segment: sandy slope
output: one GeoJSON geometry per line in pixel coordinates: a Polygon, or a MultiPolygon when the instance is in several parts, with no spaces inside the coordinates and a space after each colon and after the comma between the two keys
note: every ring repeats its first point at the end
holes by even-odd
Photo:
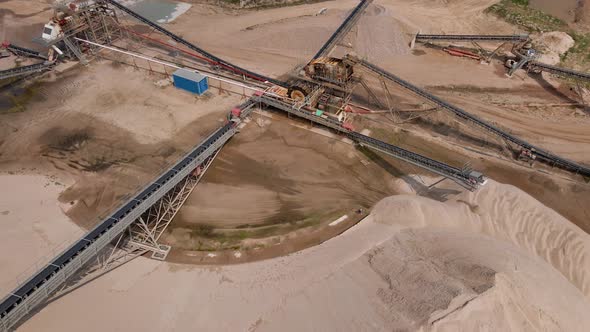
{"type": "Polygon", "coordinates": [[[481,233],[513,243],[535,255],[540,257],[555,267],[588,297],[590,297],[590,237],[576,226],[550,209],[540,204],[533,198],[513,186],[497,185],[492,183],[474,193],[464,194],[460,198],[448,203],[440,203],[421,197],[393,196],[380,202],[375,208],[373,214],[376,222],[411,228],[420,227],[456,227],[466,231],[481,233]]]}
{"type": "MultiPolygon", "coordinates": [[[[585,331],[590,328],[589,308],[588,236],[559,215],[513,187],[491,183],[477,193],[465,194],[450,202],[442,203],[414,196],[398,196],[383,201],[369,218],[343,235],[319,246],[286,257],[245,265],[209,268],[185,266],[138,259],[51,303],[22,327],[23,331],[54,330],[142,330],[149,331],[202,329],[207,330],[388,330],[399,328],[449,331],[486,329],[493,330],[548,330],[585,331]]],[[[253,12],[245,17],[210,13],[196,20],[183,16],[173,25],[174,29],[210,50],[256,71],[279,75],[314,52],[356,1],[333,1],[326,4],[253,12]],[[325,16],[313,16],[323,5],[331,8],[325,16]],[[299,10],[300,19],[290,21],[294,10],[299,10]],[[212,33],[228,26],[227,35],[212,33]],[[303,22],[307,23],[303,29],[289,33],[303,22]],[[276,61],[267,65],[266,58],[276,61]]],[[[494,1],[479,0],[466,7],[466,1],[391,1],[382,3],[387,12],[378,8],[364,21],[375,25],[360,27],[359,35],[403,45],[402,36],[389,33],[392,20],[379,13],[391,13],[407,27],[406,35],[421,29],[425,32],[513,32],[510,27],[482,14],[481,10],[494,1]]],[[[450,60],[434,72],[429,66],[419,73],[404,56],[382,60],[403,77],[412,77],[412,81],[425,86],[435,74],[458,82],[450,60]]],[[[14,249],[0,265],[4,268],[31,255],[29,251],[14,249]]],[[[161,141],[177,130],[171,121],[168,130],[148,133],[144,140],[161,141]]],[[[406,49],[384,44],[375,55],[408,53],[406,49]]],[[[45,210],[24,210],[13,215],[34,220],[45,210]]],[[[17,232],[0,234],[5,243],[22,244],[17,232]]],[[[52,231],[68,230],[71,225],[56,215],[57,224],[51,227],[52,231]]],[[[8,205],[13,209],[25,202],[14,194],[8,205]]],[[[462,76],[466,82],[475,84],[474,74],[481,66],[462,76]]],[[[36,240],[34,248],[57,241],[51,238],[36,240]]],[[[499,86],[516,85],[501,78],[492,81],[499,86]]],[[[161,113],[153,111],[148,114],[150,122],[161,113]]],[[[137,134],[146,130],[134,124],[137,134]]],[[[102,119],[108,122],[115,120],[103,114],[102,119]]],[[[133,113],[118,109],[125,117],[133,113]]],[[[25,191],[34,193],[38,184],[25,191]]],[[[118,99],[113,95],[98,100],[118,99]]],[[[10,220],[0,213],[0,221],[10,220]]],[[[87,98],[88,106],[95,100],[87,98]]]]}
{"type": "Polygon", "coordinates": [[[22,282],[45,263],[67,245],[83,233],[78,227],[71,223],[62,210],[57,198],[64,186],[52,179],[43,176],[27,175],[0,175],[0,226],[2,230],[0,234],[0,241],[3,249],[0,255],[0,291],[3,296],[13,289],[17,278],[22,282]]]}
{"type": "Polygon", "coordinates": [[[587,249],[590,244],[588,236],[549,209],[513,187],[492,182],[477,193],[459,195],[456,200],[442,203],[415,196],[400,196],[389,198],[378,204],[370,217],[342,235],[323,244],[286,257],[248,264],[220,267],[192,267],[158,262],[142,259],[136,260],[51,303],[21,327],[21,331],[52,330],[72,330],[183,331],[193,329],[223,331],[369,330],[416,329],[441,331],[502,330],[586,331],[590,326],[589,310],[587,249]],[[92,299],[92,316],[82,303],[88,303],[92,299]],[[82,317],[86,319],[67,320],[63,317],[82,317]]]}

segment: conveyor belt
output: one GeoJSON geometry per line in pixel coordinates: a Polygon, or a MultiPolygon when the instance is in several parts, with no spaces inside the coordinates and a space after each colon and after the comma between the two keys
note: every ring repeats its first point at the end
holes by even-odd
{"type": "Polygon", "coordinates": [[[362,13],[373,0],[361,0],[360,2],[327,41],[320,49],[317,53],[312,59],[317,59],[324,56],[328,56],[331,51],[338,42],[349,32],[359,19],[362,13]]]}
{"type": "Polygon", "coordinates": [[[502,138],[534,153],[539,158],[551,165],[556,166],[583,176],[590,177],[590,168],[562,158],[531,144],[508,133],[488,123],[482,119],[446,102],[439,98],[388,72],[376,66],[365,61],[360,62],[366,68],[381,76],[390,80],[445,109],[451,112],[456,116],[469,123],[474,124],[502,138]]]}
{"type": "Polygon", "coordinates": [[[581,72],[559,67],[541,63],[535,61],[527,63],[527,69],[534,71],[536,70],[549,72],[555,74],[568,76],[580,79],[589,80],[590,82],[590,73],[581,72]]]}
{"type": "Polygon", "coordinates": [[[335,130],[347,136],[359,144],[379,151],[387,154],[393,157],[407,162],[452,180],[463,187],[469,190],[473,190],[479,187],[485,180],[482,174],[471,170],[462,170],[457,168],[404,149],[344,128],[340,122],[315,115],[307,111],[294,108],[291,104],[267,95],[253,96],[254,100],[266,105],[314,122],[315,123],[335,130]]]}
{"type": "Polygon", "coordinates": [[[421,34],[416,34],[416,40],[419,41],[440,40],[441,41],[493,41],[516,42],[523,42],[529,40],[529,35],[443,35],[421,34]]]}
{"type": "Polygon", "coordinates": [[[47,56],[43,55],[39,52],[22,47],[12,44],[6,44],[5,47],[17,55],[24,56],[32,58],[36,58],[44,60],[48,60],[47,56]]]}
{"type": "Polygon", "coordinates": [[[55,62],[44,62],[26,66],[13,68],[6,70],[0,72],[0,80],[9,78],[28,74],[42,71],[50,69],[50,68],[55,65],[55,62]]]}
{"type": "MultiPolygon", "coordinates": [[[[72,275],[91,259],[137,219],[142,214],[195,169],[199,165],[221,148],[237,131],[236,122],[228,122],[212,134],[182,158],[173,166],[163,173],[131,199],[126,202],[113,213],[58,256],[24,283],[19,286],[0,302],[0,331],[7,330],[15,325],[37,305],[43,301],[72,275]]],[[[239,106],[245,113],[256,104],[250,100],[239,106]]]]}
{"type": "Polygon", "coordinates": [[[265,82],[269,82],[284,87],[288,87],[287,83],[255,73],[230,63],[200,48],[153,22],[114,0],[99,0],[110,4],[138,20],[148,25],[188,48],[201,54],[208,59],[213,65],[217,65],[224,69],[236,74],[258,81],[265,82]]]}

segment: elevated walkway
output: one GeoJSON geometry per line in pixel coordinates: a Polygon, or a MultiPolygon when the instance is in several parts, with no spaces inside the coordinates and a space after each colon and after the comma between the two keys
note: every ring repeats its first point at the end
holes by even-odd
{"type": "Polygon", "coordinates": [[[55,62],[50,62],[46,61],[44,62],[31,65],[13,68],[6,70],[0,72],[0,80],[20,76],[40,72],[51,69],[55,64],[55,62]]]}
{"type": "MultiPolygon", "coordinates": [[[[133,197],[126,202],[94,228],[52,260],[44,267],[15,289],[0,302],[0,331],[7,331],[12,328],[40,304],[44,302],[70,278],[74,275],[120,235],[141,218],[143,214],[189,176],[194,176],[195,170],[202,166],[232,137],[237,133],[237,126],[240,122],[239,118],[234,121],[230,121],[218,129],[192,150],[133,197]]],[[[153,244],[136,237],[131,240],[144,249],[150,249],[153,244]]],[[[256,103],[249,101],[239,106],[243,109],[244,117],[256,103]]],[[[156,225],[150,235],[157,234],[159,229],[156,225]]],[[[171,217],[167,214],[165,218],[171,217]]]]}
{"type": "Polygon", "coordinates": [[[176,42],[185,46],[192,50],[197,52],[207,58],[212,65],[220,66],[220,68],[230,72],[235,75],[241,76],[245,79],[247,78],[262,82],[269,82],[280,86],[287,87],[285,82],[261,75],[240,67],[222,59],[198,47],[175,34],[167,30],[155,23],[135,12],[117,1],[111,0],[97,0],[104,3],[108,3],[132,17],[169,37],[176,42]]]}
{"type": "Polygon", "coordinates": [[[481,42],[490,41],[513,42],[524,42],[529,40],[529,36],[524,34],[514,35],[452,35],[419,34],[417,34],[415,39],[418,41],[472,41],[481,42]]]}
{"type": "Polygon", "coordinates": [[[561,168],[586,177],[590,177],[590,168],[560,157],[516,137],[476,116],[469,113],[455,106],[400,78],[366,61],[361,61],[361,65],[365,68],[411,91],[450,112],[468,124],[474,125],[522,148],[534,154],[537,158],[542,160],[552,166],[556,166],[561,168]]]}
{"type": "Polygon", "coordinates": [[[395,158],[425,169],[452,180],[461,186],[469,190],[475,190],[481,185],[485,183],[485,177],[480,173],[466,168],[460,169],[418,154],[350,130],[346,128],[338,121],[316,115],[303,109],[299,109],[294,105],[269,95],[262,94],[252,97],[252,99],[265,105],[281,110],[325,127],[333,129],[351,139],[361,145],[386,154],[395,158]]]}
{"type": "Polygon", "coordinates": [[[365,9],[371,4],[373,0],[361,0],[360,2],[347,17],[343,22],[331,36],[328,40],[320,49],[312,59],[317,59],[321,57],[328,56],[334,47],[354,26],[357,23],[365,9]]]}

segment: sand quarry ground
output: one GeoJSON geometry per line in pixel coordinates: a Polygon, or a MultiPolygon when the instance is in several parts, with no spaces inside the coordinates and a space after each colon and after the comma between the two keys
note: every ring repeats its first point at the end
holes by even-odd
{"type": "MultiPolygon", "coordinates": [[[[501,142],[458,124],[440,112],[403,124],[379,115],[354,119],[358,130],[459,167],[467,162],[494,180],[473,194],[449,182],[427,193],[424,186],[438,180],[429,173],[390,158],[364,153],[337,136],[277,114],[260,111],[225,148],[163,238],[175,247],[167,263],[141,257],[51,302],[22,326],[20,330],[257,330],[514,330],[587,331],[590,327],[589,236],[590,227],[589,186],[582,180],[552,168],[515,163],[501,142]],[[274,235],[251,248],[242,241],[240,249],[220,251],[214,259],[198,250],[204,244],[194,232],[201,223],[227,229],[248,225],[254,230],[274,225],[274,235]],[[295,252],[287,256],[236,265],[220,266],[295,252]],[[334,227],[328,224],[345,214],[350,219],[334,227]],[[354,226],[365,214],[354,215],[359,208],[372,213],[354,226]],[[216,263],[205,267],[188,263],[216,263]],[[92,303],[92,314],[82,305],[92,303]]],[[[244,100],[242,95],[214,89],[199,99],[172,88],[153,85],[164,76],[113,62],[107,53],[86,67],[65,69],[35,86],[23,112],[0,113],[1,224],[0,243],[10,249],[0,256],[0,288],[3,293],[75,238],[221,124],[230,108],[244,100]]],[[[517,29],[482,13],[493,1],[422,1],[376,0],[336,54],[352,49],[363,57],[532,142],[577,162],[590,163],[589,118],[582,109],[569,106],[577,96],[564,84],[548,76],[533,78],[522,73],[508,80],[500,63],[482,65],[426,48],[408,49],[411,34],[420,31],[438,33],[514,33],[517,29]],[[568,106],[526,107],[532,104],[568,106]]],[[[211,52],[254,71],[279,78],[310,58],[357,1],[337,1],[257,11],[235,12],[194,2],[190,10],[167,27],[211,52]],[[329,8],[325,15],[314,15],[322,8],[329,8]]],[[[3,37],[32,48],[31,39],[50,16],[48,1],[1,1],[3,37]]],[[[400,111],[429,108],[423,101],[396,87],[388,86],[400,111]]],[[[373,87],[379,82],[367,76],[373,87]]],[[[10,110],[10,99],[2,99],[10,110]]]]}

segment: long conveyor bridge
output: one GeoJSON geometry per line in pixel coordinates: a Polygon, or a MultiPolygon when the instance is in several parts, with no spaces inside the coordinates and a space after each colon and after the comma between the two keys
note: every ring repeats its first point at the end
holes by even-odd
{"type": "Polygon", "coordinates": [[[559,167],[577,174],[580,174],[586,177],[590,177],[590,169],[588,167],[560,157],[550,152],[529,143],[487,122],[480,118],[457,107],[398,77],[385,70],[380,68],[375,65],[363,60],[361,65],[373,72],[403,87],[428,100],[448,111],[452,112],[456,116],[469,124],[472,124],[496,135],[522,148],[532,152],[536,156],[550,165],[559,167]]]}
{"type": "Polygon", "coordinates": [[[113,0],[98,0],[110,4],[129,15],[165,35],[169,37],[173,40],[202,55],[213,65],[218,66],[223,69],[237,75],[257,81],[264,82],[269,82],[280,86],[287,87],[286,83],[279,80],[261,75],[240,67],[222,59],[189,42],[177,35],[171,32],[118,2],[113,0]]]}
{"type": "MultiPolygon", "coordinates": [[[[47,264],[9,294],[0,303],[0,331],[6,331],[14,326],[38,305],[43,302],[73,275],[93,258],[119,235],[136,221],[142,214],[204,162],[220,149],[237,131],[238,121],[230,121],[215,131],[176,163],[164,172],[132,198],[122,205],[113,213],[47,264]]],[[[242,111],[242,117],[246,116],[255,104],[251,99],[239,106],[242,111]]]]}
{"type": "Polygon", "coordinates": [[[353,28],[360,18],[365,9],[371,4],[373,0],[361,0],[357,6],[351,12],[337,29],[320,49],[312,59],[317,59],[321,57],[328,56],[331,51],[342,38],[353,28]]]}
{"type": "Polygon", "coordinates": [[[17,55],[32,58],[37,58],[43,60],[48,60],[47,56],[44,55],[37,51],[33,50],[23,47],[10,43],[4,43],[3,45],[4,47],[12,52],[17,55]]]}
{"type": "Polygon", "coordinates": [[[373,149],[430,171],[434,173],[450,179],[468,190],[473,190],[485,183],[485,179],[482,174],[467,168],[461,169],[443,163],[376,139],[353,131],[346,128],[338,121],[325,117],[318,116],[310,112],[300,108],[295,107],[290,103],[270,95],[258,93],[252,99],[266,105],[286,112],[295,116],[309,120],[315,123],[334,130],[348,137],[360,145],[373,149]]]}
{"type": "Polygon", "coordinates": [[[416,41],[476,41],[490,41],[513,42],[525,42],[529,40],[529,36],[525,34],[507,35],[464,35],[452,34],[448,35],[426,34],[416,34],[416,41]]]}
{"type": "Polygon", "coordinates": [[[527,69],[531,71],[543,71],[559,75],[572,77],[575,78],[590,81],[590,73],[582,72],[560,67],[546,64],[534,61],[532,61],[527,64],[527,69]]]}
{"type": "Polygon", "coordinates": [[[6,70],[0,71],[0,80],[4,79],[36,73],[51,69],[55,64],[55,62],[50,62],[46,61],[44,62],[26,66],[12,68],[6,70]]]}

